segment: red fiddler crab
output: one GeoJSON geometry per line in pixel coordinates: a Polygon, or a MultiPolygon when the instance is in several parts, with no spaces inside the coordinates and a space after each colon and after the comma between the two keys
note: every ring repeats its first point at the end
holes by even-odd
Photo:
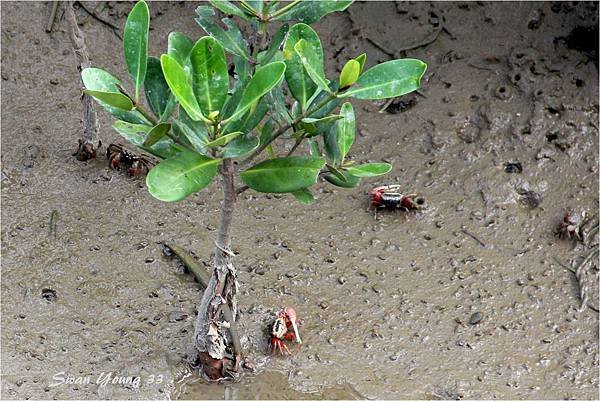
{"type": "Polygon", "coordinates": [[[297,318],[295,310],[290,307],[284,307],[277,313],[277,317],[270,327],[270,347],[272,354],[278,351],[281,355],[285,354],[290,355],[292,354],[286,344],[282,341],[295,341],[301,345],[301,341],[297,326],[297,318]]]}
{"type": "Polygon", "coordinates": [[[154,162],[145,155],[138,156],[138,155],[126,149],[121,144],[110,144],[107,149],[107,157],[110,167],[114,169],[118,169],[122,167],[126,168],[127,174],[132,177],[134,177],[147,174],[150,169],[154,166],[154,162]]]}
{"type": "Polygon", "coordinates": [[[390,185],[386,186],[379,186],[368,192],[371,198],[371,206],[375,208],[400,209],[407,211],[410,210],[418,210],[425,207],[425,199],[415,194],[401,194],[399,191],[401,185],[390,185]]]}
{"type": "Polygon", "coordinates": [[[583,240],[582,227],[586,221],[586,212],[579,213],[575,211],[570,211],[565,214],[562,222],[560,224],[558,230],[558,234],[560,238],[566,238],[570,239],[575,238],[578,240],[583,240]]]}

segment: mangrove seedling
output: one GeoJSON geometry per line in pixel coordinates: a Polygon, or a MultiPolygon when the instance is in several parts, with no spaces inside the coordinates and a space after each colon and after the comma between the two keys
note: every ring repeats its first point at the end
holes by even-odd
{"type": "Polygon", "coordinates": [[[422,61],[414,59],[396,59],[367,68],[365,54],[360,54],[346,63],[338,77],[330,80],[324,73],[324,51],[318,33],[309,26],[329,13],[346,9],[353,1],[231,1],[215,0],[196,9],[196,21],[208,35],[194,41],[178,31],[168,35],[168,50],[158,58],[148,55],[149,10],[145,1],[141,0],[132,9],[125,24],[123,40],[125,59],[130,78],[130,86],[101,68],[85,68],[82,73],[86,93],[116,118],[113,128],[132,144],[155,156],[160,161],[147,173],[146,182],[149,193],[159,201],[172,202],[181,201],[205,188],[219,175],[223,195],[219,230],[216,240],[211,274],[198,309],[194,338],[203,372],[212,380],[221,380],[229,369],[236,369],[240,358],[239,342],[233,343],[228,330],[235,322],[238,282],[235,268],[231,261],[231,223],[237,196],[248,189],[263,193],[288,193],[300,202],[310,204],[314,199],[310,189],[321,178],[336,187],[355,188],[361,179],[385,174],[392,169],[388,163],[357,163],[347,157],[355,140],[355,113],[350,99],[389,99],[417,90],[426,67],[422,61]],[[240,18],[256,30],[251,40],[246,40],[232,16],[240,18]],[[280,25],[268,41],[267,24],[280,25]],[[233,368],[224,362],[229,351],[235,356],[233,368]],[[217,10],[229,16],[218,21],[217,10]]]}

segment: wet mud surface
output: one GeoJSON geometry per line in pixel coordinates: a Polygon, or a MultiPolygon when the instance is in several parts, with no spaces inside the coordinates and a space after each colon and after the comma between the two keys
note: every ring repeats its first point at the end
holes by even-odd
{"type": "MultiPolygon", "coordinates": [[[[383,180],[365,180],[358,189],[340,190],[319,183],[313,207],[297,204],[291,197],[244,193],[238,202],[234,239],[235,262],[239,270],[242,343],[259,370],[228,386],[202,384],[186,367],[199,291],[193,280],[161,253],[160,242],[172,242],[192,251],[208,265],[217,226],[220,195],[216,185],[176,205],[158,202],[147,193],[142,182],[110,169],[102,158],[83,163],[72,158],[80,132],[79,81],[63,18],[57,21],[53,34],[44,32],[51,6],[47,3],[2,3],[2,399],[176,398],[409,398],[596,399],[598,395],[598,313],[589,308],[579,313],[578,287],[574,275],[563,266],[587,253],[583,244],[559,239],[554,233],[568,208],[598,216],[598,124],[597,3],[357,3],[346,12],[328,17],[316,25],[324,43],[328,75],[332,78],[347,59],[366,50],[370,63],[389,60],[389,54],[419,58],[429,65],[421,91],[393,103],[388,112],[378,113],[381,104],[357,102],[358,136],[351,155],[356,161],[386,160],[395,167],[383,180]],[[302,346],[289,358],[267,356],[264,326],[281,305],[295,306],[301,320],[302,346]],[[398,184],[427,198],[428,209],[414,214],[368,212],[367,190],[380,184],[398,184]],[[96,385],[100,373],[141,377],[139,388],[132,383],[96,385]],[[59,384],[53,375],[90,378],[91,383],[59,384]]],[[[166,47],[166,32],[177,29],[197,38],[203,34],[193,20],[196,3],[152,3],[151,53],[158,56],[166,47]]],[[[110,28],[82,12],[78,14],[94,64],[125,78],[119,40],[110,28]]],[[[97,13],[121,27],[130,5],[110,3],[110,9],[98,4],[97,13]]],[[[119,140],[106,113],[100,112],[102,148],[119,140]]],[[[591,267],[584,273],[593,305],[598,306],[598,268],[591,267]]]]}

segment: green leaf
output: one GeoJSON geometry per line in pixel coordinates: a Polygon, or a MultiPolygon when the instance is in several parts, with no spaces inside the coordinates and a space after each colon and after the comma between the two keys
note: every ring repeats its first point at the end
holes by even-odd
{"type": "Polygon", "coordinates": [[[122,110],[129,111],[133,110],[133,104],[130,98],[126,96],[119,92],[106,92],[90,90],[85,89],[83,92],[111,106],[122,110]]]}
{"type": "Polygon", "coordinates": [[[259,140],[257,137],[248,135],[242,135],[228,143],[223,149],[222,158],[235,158],[244,156],[248,154],[259,146],[259,140]]]}
{"type": "Polygon", "coordinates": [[[344,10],[352,4],[353,0],[320,0],[318,1],[303,1],[300,3],[273,18],[275,20],[294,20],[309,24],[316,22],[324,16],[330,13],[344,10]]]}
{"type": "Polygon", "coordinates": [[[325,117],[319,118],[303,118],[301,121],[305,123],[311,123],[326,122],[330,122],[338,120],[344,118],[342,115],[330,115],[325,117]]]}
{"type": "Polygon", "coordinates": [[[366,53],[363,53],[361,54],[354,59],[359,62],[360,66],[359,76],[362,73],[367,60],[367,56],[366,53]]]}
{"type": "Polygon", "coordinates": [[[199,17],[195,19],[199,25],[210,35],[220,42],[223,47],[232,54],[235,54],[248,60],[250,60],[250,55],[247,48],[247,44],[243,38],[239,29],[234,22],[226,18],[222,20],[229,29],[225,30],[214,21],[214,10],[209,6],[200,6],[195,10],[199,17]]]}
{"type": "Polygon", "coordinates": [[[146,184],[151,195],[162,201],[171,202],[181,200],[207,186],[215,177],[220,159],[212,159],[196,153],[185,150],[177,155],[161,162],[158,165],[151,169],[146,178],[146,184]]]}
{"type": "Polygon", "coordinates": [[[278,30],[272,38],[271,43],[267,51],[257,58],[260,64],[265,64],[269,62],[277,52],[281,46],[284,39],[289,30],[289,25],[285,22],[278,30]]]}
{"type": "Polygon", "coordinates": [[[233,15],[237,16],[246,20],[251,20],[252,16],[251,14],[247,13],[235,6],[233,2],[224,0],[209,0],[209,3],[214,7],[218,9],[222,12],[229,15],[233,15]]]}
{"type": "Polygon", "coordinates": [[[135,103],[139,102],[139,96],[141,87],[143,86],[146,75],[149,20],[149,10],[147,5],[144,0],[139,0],[129,14],[125,25],[123,37],[123,43],[126,62],[130,76],[135,85],[135,103]]]}
{"type": "Polygon", "coordinates": [[[210,153],[206,145],[210,140],[207,128],[204,122],[200,121],[195,121],[190,118],[184,110],[180,110],[178,120],[175,120],[176,124],[174,127],[178,130],[197,152],[210,156],[210,153]]]}
{"type": "Polygon", "coordinates": [[[168,55],[175,59],[186,71],[186,72],[191,74],[191,67],[190,54],[194,44],[192,40],[184,34],[180,32],[171,32],[168,37],[168,55]]]}
{"type": "Polygon", "coordinates": [[[362,74],[354,86],[347,91],[339,95],[339,97],[346,97],[351,96],[358,99],[380,99],[391,98],[403,95],[419,89],[420,81],[426,69],[426,64],[419,60],[415,59],[398,59],[379,64],[371,68],[362,74]]]}
{"type": "Polygon", "coordinates": [[[320,59],[310,43],[303,39],[299,40],[294,47],[294,48],[300,59],[305,69],[309,76],[318,87],[323,91],[330,92],[329,85],[324,76],[323,63],[322,58],[320,59]]]}
{"type": "Polygon", "coordinates": [[[318,173],[325,163],[324,158],[306,157],[284,157],[266,160],[242,172],[240,176],[243,182],[251,188],[259,192],[274,193],[280,193],[293,192],[310,186],[316,183],[318,173]]]}
{"type": "Polygon", "coordinates": [[[166,136],[171,128],[171,124],[167,123],[159,123],[149,131],[143,144],[144,147],[150,147],[155,144],[161,139],[166,136]]]}
{"type": "Polygon", "coordinates": [[[233,115],[226,119],[228,121],[234,121],[239,118],[256,102],[280,82],[284,74],[286,66],[283,62],[274,62],[257,68],[254,75],[245,88],[243,92],[239,103],[233,115]]]}
{"type": "Polygon", "coordinates": [[[347,180],[345,181],[341,180],[336,176],[330,173],[324,174],[323,177],[324,179],[333,185],[344,188],[353,188],[357,186],[360,182],[360,178],[351,175],[346,172],[342,172],[347,180]]]}
{"type": "Polygon", "coordinates": [[[339,76],[340,86],[342,89],[352,85],[356,82],[359,77],[361,69],[361,64],[356,60],[349,60],[344,66],[339,76]]]}
{"type": "Polygon", "coordinates": [[[348,167],[345,167],[348,173],[356,177],[373,177],[383,175],[391,171],[392,167],[389,163],[368,163],[366,164],[348,167]]]}
{"type": "Polygon", "coordinates": [[[309,149],[310,151],[310,155],[316,157],[320,157],[322,156],[321,149],[320,149],[318,141],[314,139],[308,139],[309,149]]]}
{"type": "Polygon", "coordinates": [[[313,204],[314,198],[312,194],[307,188],[304,188],[290,193],[294,196],[294,198],[300,202],[309,205],[313,204]]]}
{"type": "Polygon", "coordinates": [[[338,121],[330,127],[331,128],[323,133],[324,150],[330,162],[334,165],[338,163],[341,159],[340,150],[339,152],[338,145],[337,137],[338,132],[337,127],[338,121]]]}
{"type": "Polygon", "coordinates": [[[171,90],[181,105],[192,119],[196,121],[205,119],[198,104],[193,92],[192,86],[189,81],[182,66],[171,56],[164,54],[161,57],[161,63],[164,76],[171,90]]]}
{"type": "Polygon", "coordinates": [[[314,63],[321,65],[323,64],[323,53],[320,40],[317,33],[310,27],[305,24],[300,23],[292,26],[287,36],[283,49],[283,54],[286,65],[285,78],[292,95],[300,104],[303,111],[305,111],[309,100],[317,90],[317,86],[308,74],[299,56],[295,50],[295,46],[300,40],[304,40],[310,44],[314,51],[314,63]]]}
{"type": "MultiPolygon", "coordinates": [[[[120,80],[104,70],[97,68],[86,68],[82,71],[81,75],[84,85],[87,90],[97,91],[101,92],[120,93],[117,85],[123,86],[120,80]]],[[[112,106],[102,101],[98,100],[98,103],[106,110],[118,119],[132,123],[141,124],[150,124],[137,110],[126,111],[112,106]]]]}
{"type": "Polygon", "coordinates": [[[326,164],[327,167],[330,173],[335,176],[341,181],[343,182],[347,182],[348,181],[346,177],[341,170],[329,164],[326,164]]]}
{"type": "Polygon", "coordinates": [[[140,124],[134,124],[119,120],[117,120],[113,123],[113,127],[121,136],[134,145],[159,158],[164,159],[176,155],[181,151],[180,147],[167,138],[160,139],[157,143],[149,147],[143,146],[146,134],[152,129],[152,126],[140,124]]]}
{"type": "Polygon", "coordinates": [[[202,38],[197,41],[190,54],[193,76],[193,89],[196,98],[202,111],[207,114],[213,111],[220,111],[227,97],[229,82],[228,68],[223,47],[213,38],[208,36],[202,38]]]}
{"type": "Polygon", "coordinates": [[[145,95],[149,105],[154,114],[159,118],[162,118],[163,114],[166,114],[165,111],[169,111],[167,107],[171,98],[171,93],[163,74],[161,64],[159,59],[154,57],[148,57],[148,62],[144,86],[145,95]]]}
{"type": "Polygon", "coordinates": [[[356,128],[354,111],[351,103],[347,102],[341,106],[340,114],[344,117],[336,122],[337,138],[337,143],[341,161],[343,161],[355,140],[355,134],[356,128]]]}
{"type": "Polygon", "coordinates": [[[244,133],[237,131],[239,132],[235,132],[224,135],[206,144],[207,147],[215,147],[224,146],[231,141],[236,138],[243,134],[244,133]]]}
{"type": "Polygon", "coordinates": [[[272,116],[277,121],[282,125],[286,123],[291,124],[292,120],[286,107],[286,102],[282,87],[281,85],[272,89],[270,93],[265,96],[268,100],[269,109],[272,116]]]}

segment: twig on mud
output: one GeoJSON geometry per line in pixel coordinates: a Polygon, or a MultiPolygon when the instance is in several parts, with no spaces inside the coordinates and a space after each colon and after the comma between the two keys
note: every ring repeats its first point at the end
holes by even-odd
{"type": "MultiPolygon", "coordinates": [[[[96,154],[96,150],[100,145],[98,138],[99,124],[92,100],[89,95],[82,93],[81,99],[83,106],[83,131],[81,139],[79,139],[79,146],[77,151],[73,154],[78,160],[83,161],[95,158],[96,154]]],[[[66,3],[66,16],[69,35],[73,49],[78,61],[78,69],[79,73],[92,65],[85,42],[85,38],[78,26],[77,21],[73,7],[73,2],[66,3]]],[[[81,85],[84,86],[82,79],[80,74],[81,85]]]]}
{"type": "Polygon", "coordinates": [[[56,210],[52,210],[49,221],[49,232],[48,234],[50,238],[55,239],[56,239],[57,224],[58,216],[58,211],[56,210]]]}
{"type": "MultiPolygon", "coordinates": [[[[167,244],[163,244],[170,249],[181,261],[192,274],[203,289],[207,288],[209,281],[209,276],[205,269],[187,252],[182,248],[176,245],[167,244]]],[[[241,361],[242,349],[236,325],[231,310],[227,304],[224,304],[222,309],[225,320],[229,322],[229,331],[231,336],[234,355],[235,371],[237,369],[241,361]]]]}
{"type": "Polygon", "coordinates": [[[52,6],[51,13],[49,17],[48,23],[46,28],[46,32],[49,33],[52,31],[54,23],[56,18],[57,12],[60,2],[56,0],[54,0],[52,6]]]}
{"type": "Polygon", "coordinates": [[[466,230],[465,228],[461,228],[461,231],[466,235],[470,237],[474,240],[481,246],[485,248],[486,248],[486,244],[479,239],[473,234],[466,230]]]}
{"type": "Polygon", "coordinates": [[[83,1],[77,1],[78,5],[89,15],[96,20],[107,26],[111,28],[114,34],[122,41],[122,37],[119,33],[119,29],[116,25],[111,22],[106,20],[98,15],[93,11],[88,9],[85,5],[83,1]]]}
{"type": "MultiPolygon", "coordinates": [[[[589,254],[585,258],[578,266],[575,272],[576,277],[579,289],[579,295],[581,302],[579,312],[582,312],[585,308],[585,306],[589,304],[588,299],[588,286],[585,280],[584,268],[591,262],[593,258],[597,258],[599,253],[598,245],[594,245],[589,252],[589,254]]],[[[591,308],[597,311],[599,309],[591,308]]]]}

